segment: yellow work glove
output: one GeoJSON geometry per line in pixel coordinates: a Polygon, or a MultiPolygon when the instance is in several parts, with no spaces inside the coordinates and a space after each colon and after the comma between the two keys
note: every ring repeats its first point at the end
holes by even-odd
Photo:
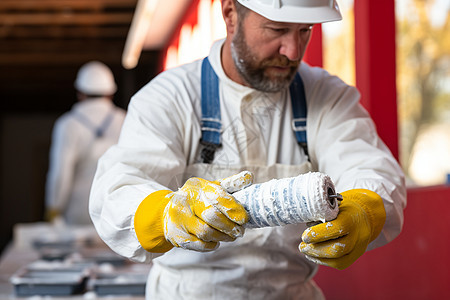
{"type": "Polygon", "coordinates": [[[61,217],[61,212],[59,210],[55,209],[52,209],[50,208],[46,210],[44,218],[46,222],[52,222],[59,217],[61,217]]]}
{"type": "Polygon", "coordinates": [[[244,231],[243,225],[248,221],[248,216],[243,206],[236,201],[232,195],[228,193],[238,190],[251,184],[253,179],[251,173],[243,172],[223,180],[214,182],[198,178],[191,178],[176,192],[165,190],[152,193],[140,204],[136,212],[134,222],[136,234],[141,245],[149,252],[161,253],[169,251],[173,246],[198,251],[210,251],[216,249],[221,241],[232,241],[243,235],[244,231]]]}
{"type": "Polygon", "coordinates": [[[300,251],[305,254],[308,259],[318,264],[329,266],[341,270],[346,268],[354,262],[366,251],[367,247],[380,233],[385,223],[386,215],[383,202],[380,196],[374,192],[363,189],[354,189],[342,193],[343,199],[340,205],[339,214],[335,220],[309,227],[302,235],[302,241],[299,247],[300,251]]]}

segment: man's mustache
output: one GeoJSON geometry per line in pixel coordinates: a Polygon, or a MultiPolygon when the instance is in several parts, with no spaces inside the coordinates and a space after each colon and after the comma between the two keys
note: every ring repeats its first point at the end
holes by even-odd
{"type": "Polygon", "coordinates": [[[262,62],[262,67],[274,67],[272,66],[279,67],[298,67],[299,63],[300,63],[298,60],[294,61],[290,60],[285,56],[278,56],[278,57],[267,59],[262,62]]]}

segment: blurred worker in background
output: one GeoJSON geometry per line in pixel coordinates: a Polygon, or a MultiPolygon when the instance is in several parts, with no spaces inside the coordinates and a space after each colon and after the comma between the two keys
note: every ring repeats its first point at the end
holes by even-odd
{"type": "MultiPolygon", "coordinates": [[[[406,203],[403,173],[396,160],[378,136],[373,122],[360,104],[358,91],[320,68],[314,68],[301,61],[309,41],[313,24],[342,19],[336,1],[300,0],[296,1],[222,0],[222,11],[227,30],[227,38],[213,44],[208,58],[162,72],[132,98],[119,142],[100,159],[91,194],[90,213],[100,237],[116,252],[133,260],[154,263],[147,284],[147,298],[156,299],[322,299],[323,295],[312,279],[318,264],[344,269],[357,260],[365,251],[388,243],[400,233],[403,222],[403,209],[406,203]],[[338,218],[306,229],[305,224],[244,230],[242,225],[249,219],[244,209],[218,180],[242,171],[253,171],[255,182],[264,182],[274,178],[292,177],[313,170],[329,174],[344,197],[338,218]]],[[[248,183],[252,180],[244,177],[242,183],[248,183]]]]}
{"type": "Polygon", "coordinates": [[[68,224],[78,225],[85,224],[92,224],[88,211],[88,202],[90,190],[99,157],[112,145],[117,142],[125,115],[125,110],[115,106],[112,100],[117,88],[112,71],[104,64],[98,61],[91,61],[82,66],[79,70],[74,84],[77,94],[78,102],[74,104],[71,110],[58,118],[53,128],[48,175],[46,185],[46,218],[50,221],[59,216],[68,224]]]}

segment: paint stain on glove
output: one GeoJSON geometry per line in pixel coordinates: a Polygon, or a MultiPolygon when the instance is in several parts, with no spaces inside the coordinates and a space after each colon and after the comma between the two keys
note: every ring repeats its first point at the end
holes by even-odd
{"type": "Polygon", "coordinates": [[[338,269],[345,269],[358,259],[366,250],[369,243],[375,239],[380,233],[383,227],[386,216],[383,202],[381,197],[377,194],[371,191],[362,189],[354,189],[341,194],[344,198],[339,208],[340,212],[335,220],[313,226],[304,231],[302,238],[302,242],[299,246],[300,251],[305,254],[308,259],[318,264],[329,266],[338,269]]]}
{"type": "Polygon", "coordinates": [[[239,237],[243,236],[244,232],[242,225],[248,221],[248,217],[244,208],[221,186],[216,183],[199,178],[189,178],[181,189],[176,192],[166,195],[170,200],[164,211],[164,234],[166,239],[175,246],[196,251],[210,251],[216,249],[221,241],[232,241],[239,237]]]}

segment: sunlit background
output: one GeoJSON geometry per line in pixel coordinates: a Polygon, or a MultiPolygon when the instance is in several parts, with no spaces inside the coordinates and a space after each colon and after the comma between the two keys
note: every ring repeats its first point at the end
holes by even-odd
{"type": "MultiPolygon", "coordinates": [[[[426,185],[435,185],[445,183],[450,172],[450,16],[450,2],[446,0],[396,0],[396,22],[397,30],[396,37],[398,113],[399,120],[400,154],[400,160],[403,168],[409,178],[409,184],[426,185]]],[[[324,47],[324,67],[332,73],[337,74],[350,84],[354,84],[355,80],[354,68],[353,11],[353,0],[340,0],[339,4],[343,14],[343,21],[323,25],[324,47]]]]}

